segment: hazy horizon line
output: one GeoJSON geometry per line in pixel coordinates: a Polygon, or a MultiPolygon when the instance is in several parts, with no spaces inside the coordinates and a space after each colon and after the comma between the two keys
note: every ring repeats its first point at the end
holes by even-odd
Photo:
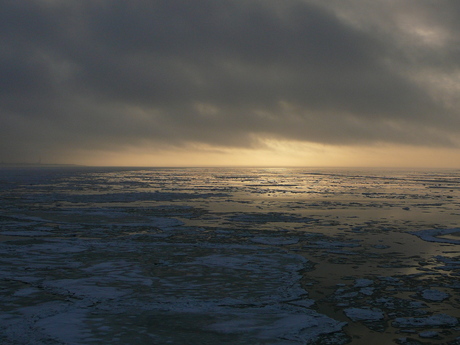
{"type": "Polygon", "coordinates": [[[146,168],[167,169],[214,168],[242,168],[255,169],[259,168],[264,169],[300,169],[304,168],[319,169],[394,169],[398,170],[402,169],[429,170],[444,170],[448,169],[455,170],[459,170],[460,168],[456,167],[440,166],[441,167],[415,166],[366,166],[362,165],[352,166],[338,166],[304,165],[191,165],[187,166],[173,165],[167,166],[169,165],[94,165],[70,163],[36,163],[18,162],[14,163],[4,162],[0,162],[0,167],[68,167],[100,168],[146,168]]]}

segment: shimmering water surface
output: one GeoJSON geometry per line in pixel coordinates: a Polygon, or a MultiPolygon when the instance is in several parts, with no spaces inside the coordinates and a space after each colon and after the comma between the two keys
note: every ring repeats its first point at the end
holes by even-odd
{"type": "Polygon", "coordinates": [[[2,167],[0,171],[0,297],[0,344],[385,344],[460,344],[460,281],[460,171],[436,170],[415,171],[363,169],[301,169],[203,168],[165,169],[58,167],[2,167]]]}

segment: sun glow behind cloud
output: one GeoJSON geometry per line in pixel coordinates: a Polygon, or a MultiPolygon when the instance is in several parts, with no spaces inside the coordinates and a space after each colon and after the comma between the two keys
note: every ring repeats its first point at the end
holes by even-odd
{"type": "Polygon", "coordinates": [[[421,167],[460,168],[460,149],[445,149],[423,148],[410,146],[392,145],[362,147],[338,146],[290,141],[274,140],[264,140],[265,146],[253,149],[218,148],[200,144],[185,148],[165,148],[161,150],[153,150],[149,147],[139,148],[132,147],[118,152],[101,151],[81,152],[67,162],[72,163],[76,161],[81,164],[109,166],[121,166],[194,167],[218,166],[279,167],[410,167],[421,167]]]}

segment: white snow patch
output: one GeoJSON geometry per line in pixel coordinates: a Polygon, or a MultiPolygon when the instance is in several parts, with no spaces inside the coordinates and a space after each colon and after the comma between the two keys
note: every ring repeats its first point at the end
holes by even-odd
{"type": "Polygon", "coordinates": [[[34,244],[28,247],[28,252],[44,254],[71,253],[77,253],[82,252],[88,250],[88,246],[82,242],[77,240],[73,241],[52,240],[47,243],[38,244],[34,244]]]}
{"type": "Polygon", "coordinates": [[[393,277],[389,276],[380,276],[377,278],[381,281],[382,281],[392,284],[401,282],[400,281],[400,279],[398,278],[393,277]]]}
{"type": "Polygon", "coordinates": [[[308,245],[304,247],[311,248],[320,248],[326,249],[347,248],[354,248],[359,247],[362,245],[355,243],[349,243],[334,241],[325,241],[321,240],[312,242],[311,241],[312,245],[308,245]]]}
{"type": "Polygon", "coordinates": [[[118,224],[120,224],[124,226],[133,227],[155,227],[166,230],[171,228],[178,227],[184,225],[184,223],[183,222],[179,220],[174,218],[158,217],[149,217],[150,222],[118,222],[118,224]]]}
{"type": "Polygon", "coordinates": [[[80,298],[100,299],[117,299],[132,291],[121,290],[117,288],[109,286],[97,286],[98,282],[104,278],[98,279],[85,278],[87,279],[63,279],[46,282],[45,287],[53,289],[63,295],[76,296],[80,298]]]}
{"type": "Polygon", "coordinates": [[[446,314],[439,314],[427,317],[413,318],[397,318],[393,321],[392,325],[399,328],[414,327],[442,327],[447,326],[452,327],[458,325],[458,321],[457,318],[451,316],[446,314]]]}
{"type": "Polygon", "coordinates": [[[52,235],[52,233],[48,231],[38,230],[18,230],[16,231],[4,231],[0,232],[0,235],[9,236],[20,236],[33,237],[44,236],[48,236],[52,235]]]}
{"type": "Polygon", "coordinates": [[[430,242],[450,243],[455,244],[460,244],[460,240],[449,239],[445,238],[439,238],[439,236],[441,236],[456,233],[460,233],[460,228],[454,228],[452,229],[430,229],[411,232],[409,233],[417,236],[423,240],[430,242]]]}
{"type": "Polygon", "coordinates": [[[369,296],[373,295],[373,294],[375,290],[374,288],[370,287],[365,287],[367,288],[363,288],[358,291],[362,294],[369,296]]]}
{"type": "Polygon", "coordinates": [[[277,308],[269,307],[265,307],[264,310],[248,310],[229,320],[215,323],[208,326],[207,329],[220,333],[235,334],[245,334],[250,335],[258,339],[271,339],[275,338],[289,341],[285,344],[305,344],[323,334],[328,334],[340,331],[347,323],[337,321],[311,310],[300,313],[284,312],[277,308]]]}
{"type": "Polygon", "coordinates": [[[291,301],[288,303],[290,304],[302,307],[309,308],[315,304],[315,300],[309,299],[305,300],[291,301]]]}
{"type": "Polygon", "coordinates": [[[375,245],[371,245],[372,248],[379,249],[386,249],[391,247],[388,245],[377,244],[375,245]]]}
{"type": "Polygon", "coordinates": [[[439,333],[435,331],[427,331],[419,333],[419,336],[423,338],[434,338],[440,335],[439,334],[439,333]]]}
{"type": "Polygon", "coordinates": [[[251,239],[252,242],[269,245],[285,245],[294,244],[298,243],[299,239],[298,238],[294,238],[274,237],[255,237],[251,239]]]}
{"type": "Polygon", "coordinates": [[[357,308],[348,308],[344,310],[344,311],[347,317],[351,319],[353,321],[378,321],[383,319],[384,317],[384,313],[379,309],[375,308],[371,309],[357,308]]]}
{"type": "Polygon", "coordinates": [[[357,279],[356,278],[354,287],[357,288],[367,287],[371,285],[373,285],[374,281],[369,279],[357,279]]]}
{"type": "Polygon", "coordinates": [[[46,317],[36,322],[36,326],[47,334],[60,341],[66,344],[75,344],[84,339],[88,334],[85,334],[85,326],[84,322],[86,318],[87,311],[83,309],[77,309],[46,317]]]}
{"type": "Polygon", "coordinates": [[[210,267],[224,267],[234,269],[240,269],[258,272],[265,270],[268,267],[285,267],[289,269],[289,271],[293,271],[302,269],[308,260],[301,256],[287,254],[283,255],[285,259],[293,259],[297,261],[297,263],[288,263],[284,264],[280,261],[280,257],[272,257],[268,255],[252,254],[250,255],[244,254],[224,255],[218,254],[215,254],[207,256],[200,257],[188,264],[198,264],[210,267]]]}
{"type": "Polygon", "coordinates": [[[36,293],[40,292],[40,290],[36,288],[32,287],[27,287],[29,288],[24,288],[16,291],[13,295],[13,296],[22,297],[28,296],[33,294],[36,293]]]}
{"type": "Polygon", "coordinates": [[[421,295],[423,299],[433,301],[442,301],[450,297],[450,295],[444,292],[434,289],[426,289],[421,292],[421,295]]]}
{"type": "Polygon", "coordinates": [[[456,258],[445,257],[440,255],[436,256],[435,255],[435,259],[439,261],[444,263],[446,265],[438,267],[439,269],[448,270],[458,270],[460,267],[460,261],[456,258]]]}

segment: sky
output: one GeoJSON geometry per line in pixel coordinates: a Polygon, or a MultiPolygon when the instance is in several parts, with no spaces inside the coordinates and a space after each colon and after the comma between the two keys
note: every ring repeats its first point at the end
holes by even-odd
{"type": "Polygon", "coordinates": [[[460,1],[454,0],[146,0],[0,0],[0,162],[54,163],[100,165],[165,166],[345,166],[460,167],[460,1]]]}

